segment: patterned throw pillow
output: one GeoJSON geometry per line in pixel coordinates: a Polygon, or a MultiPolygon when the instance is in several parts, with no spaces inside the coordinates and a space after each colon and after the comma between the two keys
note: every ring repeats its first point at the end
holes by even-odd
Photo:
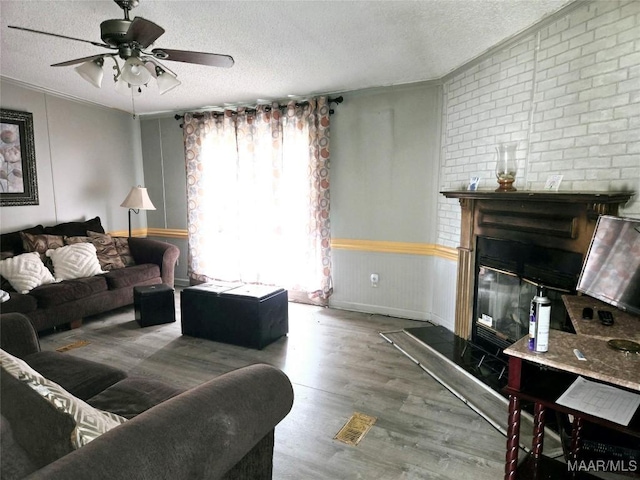
{"type": "Polygon", "coordinates": [[[38,235],[22,232],[19,233],[23,241],[23,247],[26,252],[38,252],[43,262],[48,269],[52,271],[51,261],[45,255],[47,250],[59,248],[64,246],[64,241],[62,236],[43,234],[38,235]]]}
{"type": "Polygon", "coordinates": [[[43,254],[48,250],[58,248],[64,246],[63,236],[40,234],[42,235],[37,235],[23,232],[19,232],[23,240],[23,246],[26,251],[31,252],[36,252],[43,254]]]}
{"type": "Polygon", "coordinates": [[[136,264],[131,253],[127,237],[112,237],[109,235],[91,231],[88,231],[87,234],[92,238],[98,239],[102,237],[109,237],[114,243],[117,251],[125,267],[126,266],[132,266],[136,264]]]}
{"type": "Polygon", "coordinates": [[[71,416],[76,424],[71,440],[74,448],[80,448],[107,431],[120,425],[127,421],[124,417],[93,408],[83,401],[75,397],[54,382],[50,381],[34,370],[24,361],[0,349],[0,358],[1,366],[12,376],[26,384],[48,401],[57,409],[71,416]]]}
{"type": "Polygon", "coordinates": [[[95,238],[82,236],[69,237],[65,236],[64,239],[65,244],[69,245],[81,243],[91,243],[96,247],[97,257],[101,267],[105,272],[126,267],[119,254],[113,241],[109,235],[104,235],[95,238]]]}
{"type": "Polygon", "coordinates": [[[37,252],[29,252],[0,261],[0,275],[7,280],[16,291],[25,294],[34,288],[46,284],[53,283],[56,281],[50,271],[46,268],[37,252]]]}
{"type": "Polygon", "coordinates": [[[97,257],[96,248],[92,243],[80,243],[46,251],[46,255],[52,259],[55,278],[59,281],[93,276],[101,273],[105,273],[101,268],[97,257]]]}

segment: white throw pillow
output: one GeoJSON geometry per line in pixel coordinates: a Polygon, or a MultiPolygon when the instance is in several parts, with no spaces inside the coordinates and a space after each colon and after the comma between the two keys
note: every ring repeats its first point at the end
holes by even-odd
{"type": "Polygon", "coordinates": [[[51,258],[53,265],[55,278],[59,281],[93,276],[101,273],[105,273],[101,268],[97,255],[96,247],[90,243],[78,243],[54,249],[50,249],[46,251],[46,256],[51,258]]]}
{"type": "Polygon", "coordinates": [[[0,364],[7,372],[17,379],[26,384],[48,401],[57,409],[71,416],[76,424],[71,440],[74,448],[80,448],[109,430],[125,422],[125,418],[112,413],[96,409],[85,402],[75,397],[57,384],[47,379],[33,369],[24,361],[11,355],[3,350],[0,350],[0,364]]]}
{"type": "Polygon", "coordinates": [[[13,288],[18,292],[25,294],[37,286],[56,282],[50,271],[46,268],[37,252],[29,252],[0,261],[0,275],[7,279],[13,288]]]}

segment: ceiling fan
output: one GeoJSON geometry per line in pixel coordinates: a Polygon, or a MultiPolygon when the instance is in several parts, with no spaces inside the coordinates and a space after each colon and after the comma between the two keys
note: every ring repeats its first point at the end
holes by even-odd
{"type": "Polygon", "coordinates": [[[165,31],[162,27],[141,17],[130,19],[129,12],[139,4],[139,0],[113,0],[124,12],[124,19],[112,19],[103,21],[100,25],[102,43],[16,26],[9,26],[9,28],[87,43],[113,51],[58,63],[50,66],[59,67],[81,64],[74,69],[86,80],[98,88],[102,85],[104,58],[111,58],[114,62],[114,80],[116,90],[123,94],[136,96],[142,94],[141,85],[147,85],[152,77],[156,78],[160,94],[165,93],[181,84],[175,73],[165,66],[160,61],[173,61],[226,68],[233,66],[234,60],[231,56],[211,53],[159,48],[146,51],[165,31]],[[124,65],[120,67],[117,56],[124,60],[124,65]]]}

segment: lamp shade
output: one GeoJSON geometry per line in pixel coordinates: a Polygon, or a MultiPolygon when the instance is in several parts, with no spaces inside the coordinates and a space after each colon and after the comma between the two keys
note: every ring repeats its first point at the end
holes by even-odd
{"type": "Polygon", "coordinates": [[[156,210],[148,195],[146,188],[139,186],[133,187],[123,202],[122,201],[121,207],[137,210],[156,210]]]}
{"type": "Polygon", "coordinates": [[[86,62],[82,64],[75,68],[76,72],[84,79],[96,87],[100,89],[103,76],[103,71],[102,66],[104,62],[102,58],[98,58],[98,59],[91,61],[86,62]]]}
{"type": "Polygon", "coordinates": [[[121,78],[132,86],[140,86],[148,83],[151,77],[151,73],[147,69],[142,61],[136,57],[131,57],[126,60],[122,69],[121,78]]]}
{"type": "Polygon", "coordinates": [[[157,82],[159,91],[161,95],[166,93],[172,89],[180,85],[181,83],[175,76],[165,71],[161,71],[157,77],[157,82]]]}

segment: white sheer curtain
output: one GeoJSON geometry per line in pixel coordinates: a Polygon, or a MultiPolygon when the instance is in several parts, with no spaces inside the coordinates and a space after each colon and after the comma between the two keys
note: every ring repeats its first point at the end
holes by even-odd
{"type": "Polygon", "coordinates": [[[222,114],[186,115],[184,127],[188,190],[189,276],[195,282],[217,280],[276,285],[323,300],[331,294],[328,164],[328,107],[324,98],[301,106],[291,103],[282,109],[278,105],[260,106],[255,110],[226,111],[222,114]]]}

